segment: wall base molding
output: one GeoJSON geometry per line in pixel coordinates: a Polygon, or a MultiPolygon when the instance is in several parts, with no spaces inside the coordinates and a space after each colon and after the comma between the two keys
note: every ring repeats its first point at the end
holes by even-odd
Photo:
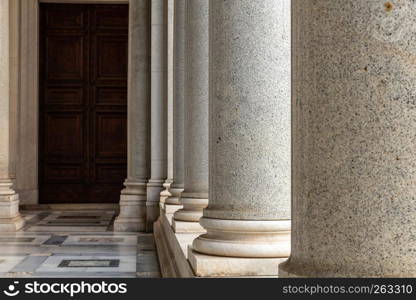
{"type": "Polygon", "coordinates": [[[186,257],[185,252],[177,238],[168,220],[164,214],[162,214],[154,225],[154,234],[162,276],[165,278],[191,278],[195,277],[191,267],[186,257]]]}

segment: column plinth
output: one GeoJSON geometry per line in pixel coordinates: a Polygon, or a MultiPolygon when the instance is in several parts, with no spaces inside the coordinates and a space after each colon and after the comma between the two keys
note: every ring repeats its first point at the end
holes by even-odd
{"type": "Polygon", "coordinates": [[[172,195],[170,191],[170,188],[172,184],[173,180],[172,179],[168,179],[164,182],[162,191],[160,194],[160,201],[159,205],[162,212],[163,211],[166,203],[166,199],[172,195]]]}
{"type": "Polygon", "coordinates": [[[121,232],[139,232],[145,230],[145,217],[146,209],[145,205],[146,201],[146,181],[137,182],[126,180],[124,184],[126,188],[121,191],[120,202],[120,211],[119,216],[115,219],[114,224],[114,231],[121,232]]]}
{"type": "Polygon", "coordinates": [[[181,187],[175,187],[175,185],[172,185],[170,190],[170,194],[172,194],[165,200],[164,211],[164,212],[168,219],[171,224],[173,222],[172,221],[174,213],[183,208],[183,206],[180,201],[182,192],[183,192],[183,184],[181,189],[181,187]]]}

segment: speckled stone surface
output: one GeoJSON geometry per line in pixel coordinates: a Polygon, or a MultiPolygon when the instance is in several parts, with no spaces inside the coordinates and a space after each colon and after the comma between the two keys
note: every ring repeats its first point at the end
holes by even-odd
{"type": "MultiPolygon", "coordinates": [[[[9,49],[9,1],[5,0],[1,0],[0,3],[0,100],[0,145],[0,183],[5,180],[10,181],[9,167],[10,159],[9,151],[10,141],[9,125],[10,120],[9,87],[10,78],[9,49]]],[[[3,189],[1,185],[0,189],[3,189]]]]}
{"type": "Polygon", "coordinates": [[[171,186],[172,189],[183,189],[184,183],[184,106],[185,96],[184,98],[185,69],[184,71],[185,37],[185,0],[175,0],[175,13],[174,30],[175,34],[174,49],[174,84],[173,91],[174,95],[173,102],[173,113],[174,117],[173,124],[173,183],[171,186]]]}
{"type": "MultiPolygon", "coordinates": [[[[185,107],[184,130],[185,134],[184,139],[184,190],[181,196],[183,198],[189,198],[199,202],[208,199],[208,112],[209,88],[208,72],[209,68],[208,45],[208,17],[209,7],[207,0],[193,0],[185,2],[186,26],[186,33],[185,66],[186,70],[185,89],[185,107]]],[[[178,214],[182,215],[188,211],[194,211],[197,206],[189,206],[184,204],[183,211],[178,214]]],[[[202,207],[199,214],[202,216],[202,207]]],[[[183,218],[179,216],[179,221],[183,218]]],[[[197,222],[199,218],[193,221],[197,222]]]]}
{"type": "Polygon", "coordinates": [[[128,176],[130,181],[143,183],[147,181],[150,175],[149,156],[150,148],[150,144],[145,142],[149,139],[150,84],[150,76],[148,75],[150,70],[150,53],[148,45],[150,44],[149,13],[149,5],[147,0],[130,0],[129,35],[129,71],[128,94],[128,161],[128,176]]]}
{"type": "Polygon", "coordinates": [[[167,0],[152,0],[151,5],[151,101],[150,110],[151,136],[150,140],[151,146],[150,156],[151,176],[147,185],[146,216],[146,230],[150,231],[159,214],[159,209],[160,193],[163,189],[163,184],[167,178],[167,57],[167,0]]]}
{"type": "Polygon", "coordinates": [[[267,220],[290,219],[290,154],[291,150],[290,113],[290,0],[211,0],[210,5],[210,150],[210,191],[209,207],[204,211],[204,217],[221,219],[252,220],[267,220]]]}
{"type": "Polygon", "coordinates": [[[150,66],[150,53],[148,45],[150,44],[149,11],[149,2],[145,0],[130,0],[129,5],[129,44],[128,119],[128,177],[124,183],[126,188],[121,191],[120,204],[120,213],[114,223],[115,231],[143,231],[145,228],[145,218],[146,210],[145,206],[146,198],[146,184],[150,174],[150,165],[148,161],[150,149],[149,136],[150,87],[150,78],[149,74],[150,66]]]}
{"type": "Polygon", "coordinates": [[[416,191],[415,187],[416,173],[416,108],[415,104],[416,88],[415,56],[416,52],[416,3],[412,1],[351,1],[318,0],[320,1],[293,1],[294,29],[294,94],[293,103],[294,117],[293,198],[292,252],[289,262],[281,266],[281,273],[286,276],[337,277],[359,277],[416,276],[416,191]]]}
{"type": "Polygon", "coordinates": [[[185,64],[186,68],[186,95],[185,134],[185,191],[188,193],[208,193],[208,90],[209,83],[208,76],[208,3],[204,0],[194,0],[192,1],[186,1],[185,10],[186,8],[186,60],[185,64]]]}
{"type": "Polygon", "coordinates": [[[11,170],[11,161],[10,148],[12,140],[10,136],[10,125],[11,121],[10,114],[10,77],[9,48],[10,44],[9,35],[9,18],[10,8],[8,0],[0,0],[0,232],[5,231],[15,231],[19,229],[24,225],[24,221],[19,212],[19,195],[12,189],[11,170]]]}

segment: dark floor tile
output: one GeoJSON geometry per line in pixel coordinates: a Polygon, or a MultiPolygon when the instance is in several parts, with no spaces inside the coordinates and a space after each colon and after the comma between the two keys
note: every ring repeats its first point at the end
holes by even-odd
{"type": "Polygon", "coordinates": [[[43,245],[60,245],[66,240],[68,236],[60,236],[54,235],[46,241],[43,245]]]}

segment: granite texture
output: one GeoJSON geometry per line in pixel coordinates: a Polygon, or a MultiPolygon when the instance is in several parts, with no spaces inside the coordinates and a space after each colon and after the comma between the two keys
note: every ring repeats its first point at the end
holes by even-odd
{"type": "Polygon", "coordinates": [[[19,40],[20,48],[18,63],[19,86],[18,91],[19,96],[18,113],[18,130],[17,143],[16,180],[14,187],[19,194],[21,204],[34,204],[38,203],[38,112],[39,107],[38,96],[38,48],[33,46],[38,44],[38,0],[10,1],[13,2],[18,2],[20,7],[20,16],[14,14],[14,18],[19,19],[18,36],[13,38],[19,40]]]}
{"type": "Polygon", "coordinates": [[[221,219],[276,220],[290,220],[290,172],[291,166],[290,93],[290,0],[231,0],[227,1],[213,0],[210,4],[210,136],[209,153],[210,157],[209,172],[209,206],[204,212],[204,217],[221,219]]]}
{"type": "Polygon", "coordinates": [[[150,155],[151,171],[151,177],[147,186],[146,213],[146,231],[152,231],[153,224],[156,220],[159,214],[159,209],[160,193],[163,189],[163,184],[167,178],[167,80],[167,0],[153,0],[151,3],[151,106],[150,110],[151,136],[151,151],[150,155]]]}
{"type": "Polygon", "coordinates": [[[184,190],[181,196],[181,201],[186,198],[189,200],[184,203],[184,208],[175,213],[175,219],[187,221],[192,221],[197,222],[202,215],[202,209],[206,207],[208,196],[208,115],[209,85],[208,74],[209,64],[208,45],[209,37],[208,39],[209,28],[208,23],[209,3],[205,0],[194,0],[185,2],[186,26],[186,44],[185,55],[186,59],[185,64],[186,71],[185,88],[185,107],[186,109],[184,121],[184,190]],[[199,212],[196,217],[187,218],[186,215],[190,215],[195,216],[195,211],[199,212]],[[191,202],[193,205],[186,205],[191,202]]]}
{"type": "MultiPolygon", "coordinates": [[[[212,0],[210,4],[210,97],[209,120],[210,127],[209,152],[209,204],[199,222],[207,232],[194,240],[192,246],[195,251],[207,255],[240,258],[247,262],[255,258],[260,260],[280,258],[274,261],[275,265],[290,254],[290,158],[291,151],[290,109],[290,40],[291,27],[290,20],[290,0],[232,0],[228,1],[212,0]]],[[[234,274],[227,266],[228,260],[223,260],[224,264],[216,264],[214,274],[234,274]]],[[[250,271],[257,275],[264,273],[260,263],[250,264],[250,271]]],[[[199,263],[192,263],[195,273],[203,272],[199,263]]]]}
{"type": "Polygon", "coordinates": [[[150,174],[149,156],[150,148],[149,138],[150,122],[150,79],[149,75],[150,65],[149,61],[150,59],[149,46],[150,42],[149,27],[149,5],[147,0],[131,0],[129,12],[129,36],[128,103],[128,177],[124,184],[126,188],[121,192],[120,203],[120,213],[114,223],[115,231],[144,231],[146,218],[146,184],[150,174]]]}
{"type": "Polygon", "coordinates": [[[415,103],[416,87],[415,57],[416,45],[415,30],[416,18],[414,1],[351,1],[320,0],[316,1],[295,1],[293,7],[294,25],[293,126],[294,124],[292,253],[288,262],[281,266],[281,274],[286,276],[319,277],[416,277],[416,214],[415,195],[416,162],[416,108],[415,103]]]}
{"type": "Polygon", "coordinates": [[[180,195],[184,187],[184,123],[185,95],[184,91],[185,77],[184,61],[185,47],[185,8],[186,0],[175,0],[174,36],[174,74],[173,97],[173,114],[174,118],[173,123],[173,182],[171,186],[171,196],[165,201],[169,204],[179,204],[180,195]]]}
{"type": "Polygon", "coordinates": [[[10,189],[1,183],[4,181],[10,181],[10,156],[9,152],[10,142],[10,123],[9,85],[10,81],[9,54],[9,0],[1,0],[0,3],[0,99],[2,99],[0,102],[0,176],[0,190],[10,189]]]}
{"type": "Polygon", "coordinates": [[[129,25],[129,70],[128,93],[128,177],[130,181],[139,182],[146,182],[149,177],[150,170],[149,161],[150,145],[146,142],[149,138],[148,134],[149,130],[150,113],[150,79],[149,75],[150,67],[149,61],[150,59],[149,46],[150,42],[149,27],[149,5],[147,0],[130,0],[129,4],[130,8],[129,25]]]}
{"type": "Polygon", "coordinates": [[[12,171],[11,162],[12,156],[9,151],[13,151],[13,147],[11,135],[13,131],[11,127],[12,120],[11,115],[10,78],[11,72],[10,53],[9,49],[10,45],[9,32],[10,28],[9,15],[10,11],[9,0],[0,0],[0,231],[17,231],[24,225],[24,221],[19,212],[19,195],[13,190],[12,171]]]}

